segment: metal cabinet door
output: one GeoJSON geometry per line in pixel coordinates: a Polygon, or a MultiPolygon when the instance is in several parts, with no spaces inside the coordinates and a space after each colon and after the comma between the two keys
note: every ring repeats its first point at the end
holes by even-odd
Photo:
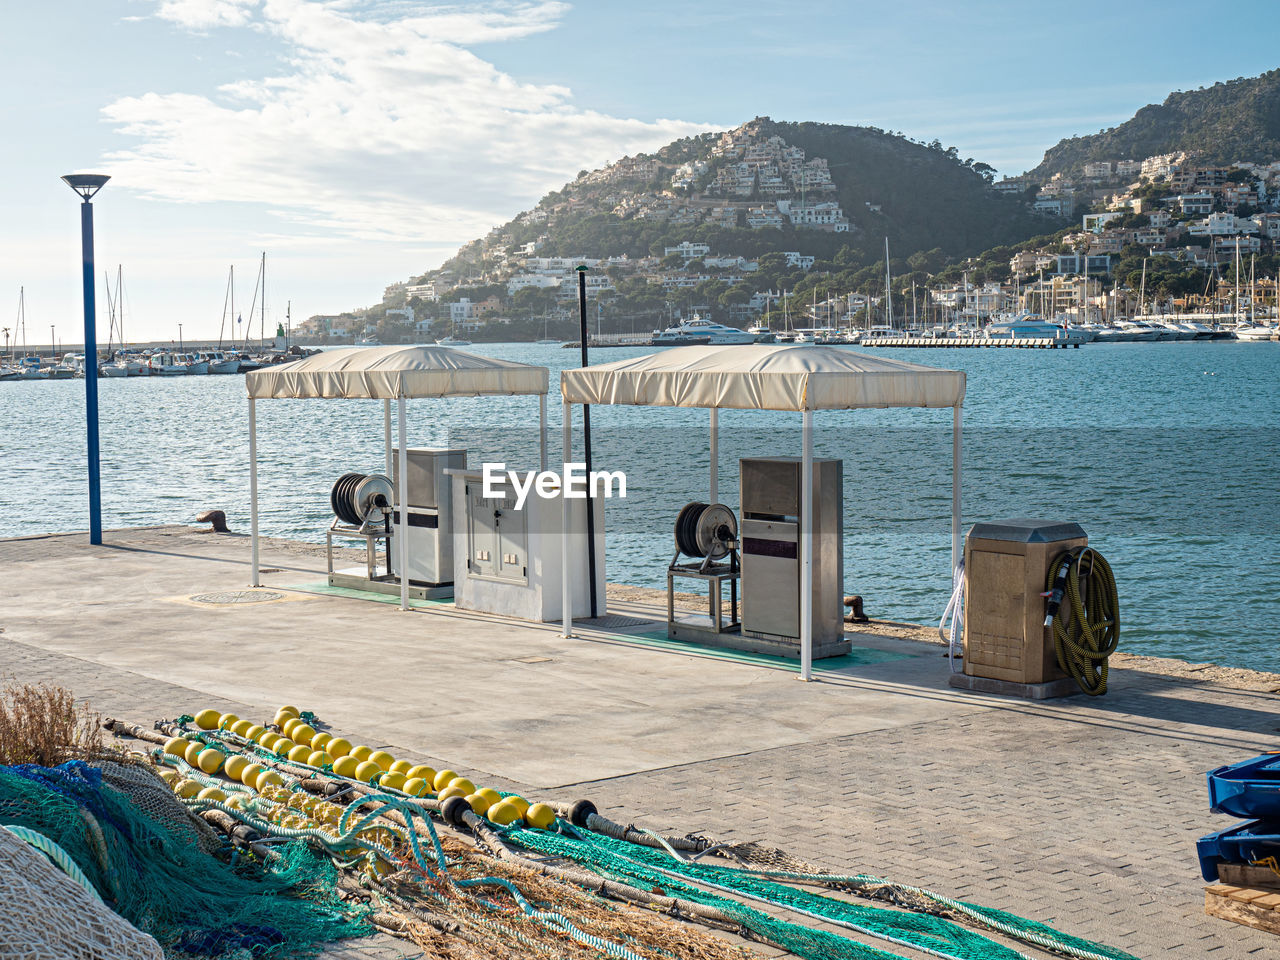
{"type": "Polygon", "coordinates": [[[800,610],[798,540],[798,524],[781,521],[766,521],[746,519],[741,526],[743,632],[795,639],[799,637],[800,610]]]}

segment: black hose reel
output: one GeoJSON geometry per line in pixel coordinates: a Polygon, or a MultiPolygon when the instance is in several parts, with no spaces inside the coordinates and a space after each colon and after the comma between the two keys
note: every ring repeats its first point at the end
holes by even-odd
{"type": "Polygon", "coordinates": [[[736,518],[731,509],[723,504],[710,504],[693,502],[686,505],[679,514],[675,523],[674,534],[677,548],[680,553],[692,557],[718,561],[729,555],[737,545],[738,527],[736,518]]]}
{"type": "Polygon", "coordinates": [[[390,515],[394,492],[392,481],[386,475],[351,472],[342,475],[334,484],[331,490],[330,501],[333,512],[340,522],[353,527],[362,527],[369,523],[381,522],[390,515]]]}

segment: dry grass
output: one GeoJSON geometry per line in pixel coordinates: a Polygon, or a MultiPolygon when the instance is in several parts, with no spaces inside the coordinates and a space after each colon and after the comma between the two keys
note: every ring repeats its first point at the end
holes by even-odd
{"type": "Polygon", "coordinates": [[[90,711],[87,702],[77,703],[73,694],[64,688],[50,684],[21,684],[10,681],[0,692],[0,764],[10,765],[24,763],[52,766],[72,758],[89,756],[104,751],[103,736],[98,716],[90,711]]]}

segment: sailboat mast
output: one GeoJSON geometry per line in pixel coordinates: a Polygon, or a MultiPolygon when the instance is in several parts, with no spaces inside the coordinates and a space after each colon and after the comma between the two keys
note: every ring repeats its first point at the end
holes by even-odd
{"type": "Polygon", "coordinates": [[[265,251],[263,251],[261,261],[261,306],[260,311],[261,317],[260,330],[260,334],[262,342],[265,348],[265,302],[266,298],[265,294],[266,288],[265,259],[265,251]]]}
{"type": "Polygon", "coordinates": [[[886,235],[885,240],[886,283],[885,291],[886,301],[886,322],[888,327],[893,328],[893,310],[891,288],[891,281],[889,251],[889,243],[886,235]]]}
{"type": "Polygon", "coordinates": [[[1147,259],[1143,258],[1142,272],[1140,286],[1139,315],[1146,316],[1145,303],[1145,279],[1147,264],[1147,259]]]}

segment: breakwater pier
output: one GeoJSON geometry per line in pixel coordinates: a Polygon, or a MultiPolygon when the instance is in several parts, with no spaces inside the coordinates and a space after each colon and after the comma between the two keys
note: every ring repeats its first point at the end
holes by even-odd
{"type": "Polygon", "coordinates": [[[8,587],[0,645],[8,671],[23,681],[52,680],[88,697],[99,712],[137,720],[178,715],[200,705],[255,717],[294,702],[372,746],[423,762],[444,761],[508,789],[557,798],[589,797],[606,816],[678,835],[693,832],[768,843],[839,872],[872,874],[1018,913],[1147,958],[1243,958],[1263,955],[1275,945],[1267,934],[1205,916],[1194,840],[1226,822],[1206,812],[1203,772],[1273,745],[1279,680],[1259,675],[1244,683],[1170,675],[1151,659],[1115,660],[1108,696],[1030,703],[950,690],[943,650],[892,624],[872,624],[851,635],[857,656],[801,685],[789,663],[671,644],[652,635],[666,614],[656,592],[610,586],[610,619],[577,625],[573,640],[559,637],[559,626],[519,623],[434,602],[409,611],[326,588],[322,549],[283,539],[263,543],[264,588],[249,591],[249,538],[165,526],[107,532],[100,547],[78,534],[0,540],[8,587]]]}

